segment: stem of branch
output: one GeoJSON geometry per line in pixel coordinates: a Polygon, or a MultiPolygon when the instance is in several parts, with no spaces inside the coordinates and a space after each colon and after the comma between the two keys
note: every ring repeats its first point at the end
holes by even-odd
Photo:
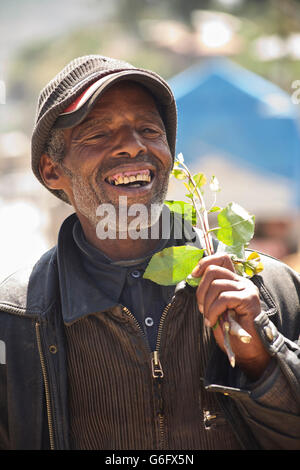
{"type": "Polygon", "coordinates": [[[203,210],[203,217],[199,210],[198,211],[197,205],[194,198],[194,193],[193,196],[193,203],[197,214],[200,220],[201,225],[203,232],[204,239],[206,244],[206,249],[209,256],[214,253],[213,247],[209,238],[209,229],[208,216],[204,200],[201,193],[190,172],[186,165],[182,161],[181,164],[187,175],[189,180],[194,188],[193,193],[196,192],[202,208],[203,210]]]}

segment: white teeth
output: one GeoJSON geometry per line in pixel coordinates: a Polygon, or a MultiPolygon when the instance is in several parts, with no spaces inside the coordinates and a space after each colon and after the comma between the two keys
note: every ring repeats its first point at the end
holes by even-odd
{"type": "Polygon", "coordinates": [[[151,176],[149,175],[143,175],[143,180],[149,182],[151,181],[151,176]]]}
{"type": "Polygon", "coordinates": [[[116,179],[115,184],[123,184],[124,183],[123,178],[122,176],[119,176],[117,180],[116,179]]]}
{"type": "Polygon", "coordinates": [[[109,178],[109,180],[108,180],[111,184],[114,183],[115,185],[132,183],[136,181],[139,182],[143,181],[150,182],[151,182],[151,175],[149,174],[135,174],[137,175],[124,176],[118,175],[117,177],[113,178],[109,178]]]}

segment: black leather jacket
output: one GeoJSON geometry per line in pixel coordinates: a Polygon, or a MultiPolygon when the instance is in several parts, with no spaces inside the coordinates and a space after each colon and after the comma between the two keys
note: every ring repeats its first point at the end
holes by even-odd
{"type": "MultiPolygon", "coordinates": [[[[18,272],[6,279],[0,286],[0,449],[69,449],[68,430],[67,382],[64,328],[60,308],[57,262],[57,249],[53,248],[42,257],[35,266],[18,272]]],[[[217,346],[213,344],[211,361],[207,368],[204,386],[209,390],[217,392],[226,417],[231,423],[244,449],[300,449],[300,413],[288,411],[261,403],[251,389],[243,385],[243,375],[238,368],[233,369],[229,366],[227,358],[217,346]]],[[[299,276],[285,265],[269,257],[263,257],[264,271],[253,279],[260,291],[263,311],[255,320],[256,327],[266,348],[273,357],[291,390],[294,410],[300,409],[300,349],[298,345],[300,330],[299,296],[300,292],[299,276]]]]}

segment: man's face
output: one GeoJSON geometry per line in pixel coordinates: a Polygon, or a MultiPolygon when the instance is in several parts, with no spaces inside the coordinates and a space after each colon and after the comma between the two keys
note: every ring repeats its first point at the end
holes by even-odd
{"type": "Polygon", "coordinates": [[[117,209],[119,205],[119,196],[127,196],[127,206],[137,203],[145,205],[150,213],[151,205],[163,203],[167,190],[169,174],[172,167],[172,158],[168,144],[164,125],[152,96],[142,87],[132,82],[120,82],[106,91],[82,123],[75,127],[65,131],[67,151],[63,163],[68,175],[66,187],[63,188],[75,209],[88,218],[93,225],[97,224],[96,209],[101,204],[111,204],[117,209]]]}

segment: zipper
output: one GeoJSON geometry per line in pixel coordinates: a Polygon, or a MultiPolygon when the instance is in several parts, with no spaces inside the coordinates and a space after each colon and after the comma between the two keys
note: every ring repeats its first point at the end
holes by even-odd
{"type": "MultiPolygon", "coordinates": [[[[164,375],[162,367],[159,356],[160,345],[164,321],[171,306],[170,302],[164,309],[160,320],[155,351],[151,352],[150,348],[146,342],[147,348],[151,355],[151,362],[152,378],[162,378],[164,375]]],[[[122,310],[132,319],[139,330],[144,337],[147,337],[135,317],[127,307],[122,306],[122,310]]]]}
{"type": "MultiPolygon", "coordinates": [[[[205,429],[211,429],[212,426],[213,428],[213,423],[211,423],[211,421],[217,418],[217,414],[211,414],[210,411],[206,410],[204,410],[203,413],[203,420],[205,429]]],[[[224,421],[225,423],[225,420],[224,421]]]]}
{"type": "Polygon", "coordinates": [[[154,367],[155,374],[152,374],[156,384],[160,398],[160,408],[158,416],[159,418],[159,428],[160,448],[163,449],[165,448],[165,418],[163,410],[163,406],[161,392],[161,381],[164,377],[164,373],[162,367],[159,357],[160,348],[161,344],[161,338],[165,319],[171,307],[171,303],[169,303],[164,309],[161,317],[158,330],[156,346],[156,350],[154,351],[152,359],[152,363],[154,367]]]}
{"type": "Polygon", "coordinates": [[[154,351],[152,360],[156,367],[158,365],[160,369],[161,375],[162,373],[161,378],[164,376],[163,372],[159,358],[159,352],[161,343],[161,339],[164,321],[170,309],[171,305],[171,303],[169,303],[164,309],[162,314],[161,317],[158,330],[156,346],[156,350],[154,351]]]}
{"type": "Polygon", "coordinates": [[[156,379],[157,378],[162,378],[164,377],[164,373],[162,367],[159,357],[159,354],[157,350],[155,350],[152,355],[151,361],[152,371],[152,377],[156,379]]]}
{"type": "MultiPolygon", "coordinates": [[[[158,417],[159,427],[159,445],[162,450],[164,448],[165,438],[165,427],[164,416],[162,407],[161,384],[161,380],[164,376],[163,370],[159,355],[161,343],[161,338],[165,319],[169,311],[172,304],[170,302],[164,309],[162,313],[158,329],[158,331],[155,351],[151,352],[150,348],[146,341],[147,349],[149,350],[151,357],[151,367],[152,375],[157,391],[158,395],[159,407],[158,417]]],[[[135,317],[130,311],[127,307],[122,306],[123,311],[132,319],[144,337],[147,337],[135,317]]]]}
{"type": "MultiPolygon", "coordinates": [[[[51,403],[50,396],[49,383],[46,368],[45,361],[42,349],[40,330],[40,323],[37,321],[35,324],[36,337],[42,372],[45,389],[45,394],[47,414],[49,434],[50,445],[50,449],[53,450],[55,449],[54,440],[54,434],[52,418],[51,403]]],[[[4,309],[2,304],[2,310],[15,315],[24,317],[24,309],[16,307],[6,305],[4,309]]],[[[36,318],[36,314],[31,316],[36,318]]]]}
{"type": "Polygon", "coordinates": [[[50,450],[54,450],[55,446],[54,445],[54,434],[52,417],[51,402],[50,396],[49,383],[47,373],[44,356],[43,354],[41,341],[40,328],[40,323],[36,322],[35,327],[36,331],[36,335],[40,360],[42,371],[43,378],[45,389],[46,406],[47,412],[48,424],[50,444],[50,450]]]}

